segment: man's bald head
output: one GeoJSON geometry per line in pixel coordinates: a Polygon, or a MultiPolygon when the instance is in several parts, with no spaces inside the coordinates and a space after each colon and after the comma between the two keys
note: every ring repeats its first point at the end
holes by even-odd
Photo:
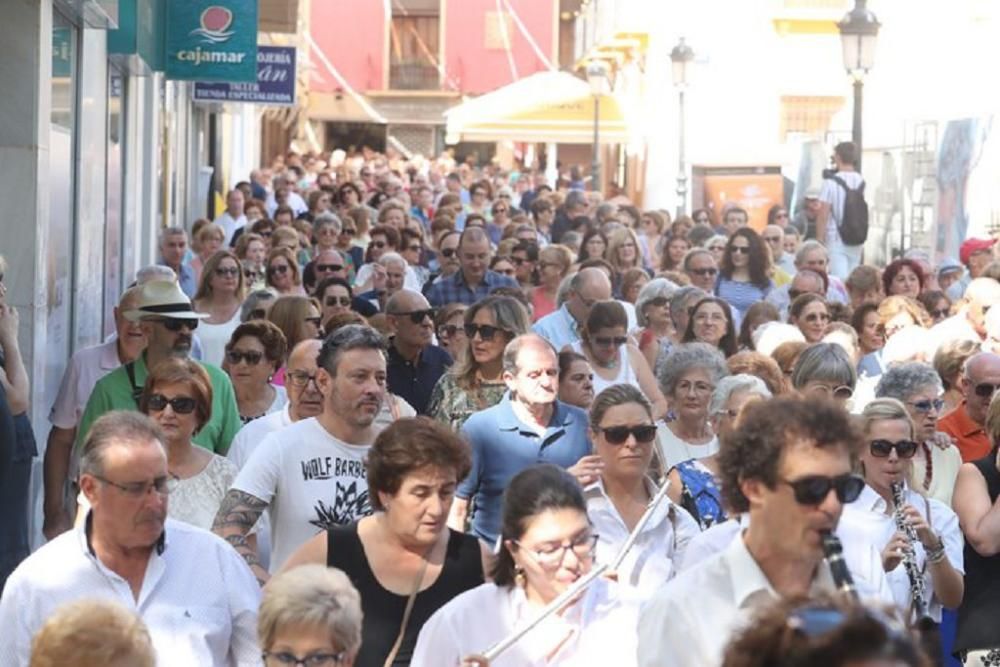
{"type": "Polygon", "coordinates": [[[997,386],[1000,386],[1000,356],[992,353],[984,352],[971,356],[965,363],[963,367],[963,376],[961,382],[963,394],[966,400],[966,410],[971,420],[980,425],[985,424],[986,417],[997,386]]]}
{"type": "Polygon", "coordinates": [[[969,284],[965,290],[964,297],[969,304],[979,306],[980,308],[987,309],[999,303],[1000,303],[1000,282],[994,279],[981,277],[973,279],[969,284]]]}
{"type": "Polygon", "coordinates": [[[286,385],[289,402],[289,413],[294,421],[305,419],[316,416],[322,412],[323,398],[315,381],[307,379],[303,386],[295,377],[306,376],[314,378],[318,369],[318,357],[323,341],[316,339],[306,339],[294,346],[289,356],[286,371],[286,385]]]}
{"type": "Polygon", "coordinates": [[[315,371],[317,367],[316,361],[320,350],[322,346],[323,341],[318,339],[306,339],[294,346],[288,358],[287,367],[289,371],[296,370],[305,370],[310,373],[315,371]]]}
{"type": "Polygon", "coordinates": [[[595,267],[582,269],[571,279],[570,288],[570,294],[565,304],[574,320],[580,325],[586,322],[590,310],[594,303],[610,299],[612,292],[611,282],[605,272],[595,267]]]}
{"type": "Polygon", "coordinates": [[[391,315],[395,313],[405,313],[422,310],[430,309],[429,301],[420,293],[412,290],[405,289],[401,289],[390,297],[386,305],[386,314],[391,315]]]}

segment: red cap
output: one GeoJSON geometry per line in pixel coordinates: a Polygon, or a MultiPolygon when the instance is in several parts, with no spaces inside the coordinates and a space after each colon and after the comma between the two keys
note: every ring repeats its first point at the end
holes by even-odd
{"type": "Polygon", "coordinates": [[[960,249],[960,260],[963,264],[967,265],[972,254],[984,250],[990,249],[997,241],[997,239],[974,239],[968,239],[961,244],[960,249]]]}

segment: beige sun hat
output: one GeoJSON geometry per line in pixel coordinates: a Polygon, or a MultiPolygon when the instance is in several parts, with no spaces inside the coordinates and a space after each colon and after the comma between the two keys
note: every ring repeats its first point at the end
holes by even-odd
{"type": "Polygon", "coordinates": [[[190,300],[177,283],[172,281],[155,280],[142,285],[136,308],[125,312],[124,316],[131,321],[138,321],[146,318],[155,317],[178,319],[205,319],[211,315],[204,313],[198,313],[194,311],[190,300]]]}

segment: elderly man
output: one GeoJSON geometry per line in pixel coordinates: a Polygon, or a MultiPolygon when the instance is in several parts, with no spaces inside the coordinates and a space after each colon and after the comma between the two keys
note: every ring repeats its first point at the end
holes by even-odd
{"type": "Polygon", "coordinates": [[[324,250],[315,257],[312,261],[313,269],[315,276],[315,281],[317,285],[327,278],[335,277],[345,279],[347,279],[346,263],[343,256],[340,251],[334,250],[324,250]]]}
{"type": "Polygon", "coordinates": [[[388,387],[392,393],[403,398],[413,407],[417,414],[426,414],[430,395],[430,390],[452,364],[452,357],[444,349],[433,344],[434,326],[434,312],[424,296],[419,293],[403,289],[394,294],[387,302],[386,314],[389,327],[393,334],[389,342],[387,369],[388,387]]]}
{"type": "Polygon", "coordinates": [[[63,376],[59,392],[48,416],[53,428],[49,432],[44,461],[44,476],[45,492],[43,533],[48,540],[72,528],[72,511],[67,500],[75,498],[76,492],[67,488],[67,481],[76,477],[71,473],[73,444],[76,439],[77,427],[92,391],[99,380],[125,363],[135,361],[146,346],[146,338],[139,323],[128,320],[124,315],[138,306],[141,290],[139,286],[125,291],[113,312],[117,336],[105,343],[79,350],[72,357],[63,376]]]}
{"type": "Polygon", "coordinates": [[[475,510],[471,526],[472,532],[489,546],[494,545],[500,532],[502,495],[510,479],[525,468],[538,463],[553,463],[569,469],[582,480],[593,482],[597,464],[592,460],[586,412],[558,401],[558,356],[550,343],[534,334],[524,334],[509,342],[503,353],[503,379],[509,390],[499,404],[474,414],[463,424],[462,433],[471,445],[473,462],[470,474],[457,488],[448,523],[454,530],[463,530],[470,503],[474,498],[475,510]]]}
{"type": "Polygon", "coordinates": [[[702,248],[694,248],[684,255],[683,264],[683,270],[691,281],[691,285],[700,289],[709,294],[713,294],[718,274],[718,267],[713,255],[709,250],[702,248]]]}
{"type": "Polygon", "coordinates": [[[938,428],[953,438],[961,454],[963,462],[975,461],[989,454],[992,448],[985,426],[990,404],[996,391],[1000,386],[1000,356],[986,352],[973,355],[965,362],[959,383],[963,398],[962,403],[939,420],[938,428]]]}
{"type": "Polygon", "coordinates": [[[803,294],[810,293],[826,296],[826,289],[825,276],[812,270],[804,269],[796,273],[789,284],[771,291],[765,300],[779,309],[782,321],[787,320],[789,306],[794,299],[803,294]]]}
{"type": "Polygon", "coordinates": [[[20,564],[8,581],[0,603],[0,664],[11,667],[29,666],[32,638],[54,611],[66,603],[88,598],[118,601],[141,616],[151,636],[159,665],[183,667],[198,665],[218,667],[261,664],[256,637],[256,624],[260,593],[251,573],[227,544],[207,531],[167,518],[168,494],[176,487],[177,479],[169,473],[161,431],[148,417],[136,412],[112,411],[95,422],[83,446],[80,461],[80,486],[91,507],[82,525],[48,543],[20,564]]]}
{"type": "Polygon", "coordinates": [[[194,272],[184,261],[188,246],[187,232],[181,227],[167,227],[162,230],[159,238],[160,264],[173,270],[182,290],[189,298],[193,298],[197,290],[197,284],[194,272]]]}
{"type": "Polygon", "coordinates": [[[217,224],[221,226],[225,234],[224,243],[227,246],[232,244],[236,232],[244,228],[247,223],[247,219],[243,211],[244,205],[244,197],[243,192],[238,189],[233,189],[228,193],[226,201],[226,209],[213,221],[217,224]]]}
{"type": "Polygon", "coordinates": [[[389,298],[403,288],[414,289],[408,283],[408,266],[406,260],[396,252],[386,252],[376,262],[373,273],[373,282],[374,288],[357,295],[359,299],[366,301],[384,312],[389,298]]]}
{"type": "MultiPolygon", "coordinates": [[[[123,313],[128,320],[138,321],[147,341],[146,350],[134,360],[111,372],[97,382],[91,394],[79,423],[76,442],[81,443],[86,437],[91,424],[101,415],[112,410],[136,410],[150,368],[169,357],[190,357],[193,336],[200,320],[208,316],[193,311],[191,303],[175,282],[152,281],[142,286],[136,308],[123,313]]],[[[194,437],[192,442],[218,454],[225,454],[241,424],[233,388],[228,375],[216,366],[200,362],[212,381],[213,394],[210,419],[194,437]]]]}
{"type": "Polygon", "coordinates": [[[596,267],[582,269],[570,279],[569,288],[565,299],[559,309],[540,319],[533,326],[533,331],[541,336],[559,350],[580,340],[580,332],[585,324],[591,308],[595,302],[610,299],[612,287],[607,273],[596,267]]]}
{"type": "Polygon", "coordinates": [[[435,282],[427,292],[427,298],[432,307],[441,307],[453,303],[460,303],[471,305],[485,297],[497,287],[517,287],[517,283],[514,279],[495,272],[488,269],[490,258],[490,243],[485,231],[477,227],[471,227],[462,232],[458,246],[458,256],[460,267],[458,271],[435,282]]]}
{"type": "MultiPolygon", "coordinates": [[[[385,341],[375,330],[365,326],[349,325],[339,329],[326,338],[318,355],[315,382],[323,400],[323,409],[317,416],[304,419],[266,436],[243,467],[220,506],[212,530],[229,541],[244,558],[262,585],[269,577],[247,536],[265,510],[271,524],[272,550],[270,571],[277,571],[295,550],[319,531],[335,525],[344,525],[371,513],[365,467],[365,458],[376,436],[373,424],[382,407],[386,380],[385,341]]],[[[303,372],[297,376],[304,387],[314,379],[303,372]]]]}
{"type": "Polygon", "coordinates": [[[774,224],[766,226],[761,236],[770,249],[774,266],[779,269],[789,276],[793,276],[796,272],[794,257],[784,252],[784,232],[781,226],[774,224]]]}

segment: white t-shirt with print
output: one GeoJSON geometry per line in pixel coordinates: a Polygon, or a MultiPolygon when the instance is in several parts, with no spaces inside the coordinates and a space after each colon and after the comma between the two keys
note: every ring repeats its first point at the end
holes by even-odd
{"type": "MultiPolygon", "coordinates": [[[[819,200],[830,205],[830,213],[827,220],[827,246],[834,242],[840,243],[839,224],[843,217],[846,194],[843,187],[831,178],[824,178],[822,184],[819,200]]],[[[862,175],[854,170],[847,172],[837,172],[837,176],[852,190],[856,190],[864,181],[862,175]]]]}
{"type": "Polygon", "coordinates": [[[365,467],[365,459],[371,445],[350,445],[335,438],[314,418],[308,418],[267,435],[248,460],[231,487],[270,503],[267,512],[270,521],[272,545],[270,571],[276,573],[296,549],[319,532],[336,525],[345,525],[371,513],[365,467]]]}

